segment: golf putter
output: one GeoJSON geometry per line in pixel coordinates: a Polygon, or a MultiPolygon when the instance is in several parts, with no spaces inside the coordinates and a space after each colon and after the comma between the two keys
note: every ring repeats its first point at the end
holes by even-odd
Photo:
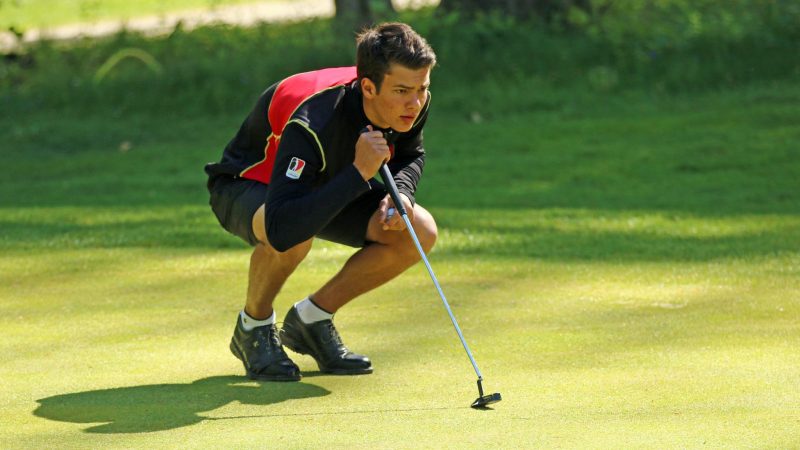
{"type": "Polygon", "coordinates": [[[495,393],[484,395],[482,384],[483,378],[475,360],[449,305],[422,247],[411,223],[408,217],[407,212],[400,196],[392,175],[386,164],[383,164],[380,169],[383,180],[388,189],[395,206],[395,210],[401,215],[432,280],[440,296],[442,301],[477,376],[477,384],[479,393],[479,397],[471,404],[471,408],[482,409],[486,409],[488,405],[498,402],[502,399],[500,393],[495,393]]]}

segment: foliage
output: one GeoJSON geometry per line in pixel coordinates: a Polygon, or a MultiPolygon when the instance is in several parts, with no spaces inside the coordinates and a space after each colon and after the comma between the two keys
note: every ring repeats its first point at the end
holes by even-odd
{"type": "MultiPolygon", "coordinates": [[[[752,0],[728,2],[670,0],[653,1],[621,0],[600,16],[571,15],[569,30],[535,21],[521,21],[496,12],[467,20],[456,12],[442,16],[433,9],[402,13],[398,19],[407,21],[427,37],[439,55],[440,66],[433,75],[441,83],[452,83],[466,76],[474,80],[494,80],[527,84],[534,80],[554,87],[616,92],[633,87],[669,92],[740,85],[759,80],[782,79],[800,75],[800,7],[796,2],[752,0]]],[[[45,107],[107,105],[121,115],[126,110],[160,108],[176,111],[204,109],[221,113],[245,109],[265,86],[290,73],[321,67],[353,64],[353,34],[345,34],[329,19],[292,24],[264,24],[249,30],[220,25],[185,32],[180,25],[167,37],[148,38],[125,32],[108,39],[86,40],[70,43],[42,42],[17,55],[6,56],[0,64],[0,110],[15,111],[45,107]],[[104,63],[125,47],[150,55],[163,72],[146,71],[140,61],[129,58],[114,65],[99,86],[92,82],[104,63]]]]}
{"type": "Polygon", "coordinates": [[[745,83],[755,80],[792,77],[800,73],[800,3],[785,1],[737,0],[728,3],[715,0],[688,1],[680,0],[623,0],[606,3],[596,2],[593,14],[576,7],[571,8],[567,18],[568,28],[561,21],[521,20],[497,10],[490,13],[466,16],[458,13],[429,17],[426,29],[438,49],[450,56],[445,62],[458,64],[461,71],[475,73],[468,66],[479,67],[478,77],[482,72],[495,77],[499,71],[517,77],[521,74],[535,74],[561,83],[579,81],[600,89],[610,89],[619,85],[653,86],[661,90],[694,89],[745,83]]]}
{"type": "Polygon", "coordinates": [[[396,11],[391,0],[334,0],[335,12],[335,17],[342,27],[357,30],[359,30],[372,23],[386,20],[392,17],[396,11]]]}
{"type": "Polygon", "coordinates": [[[493,11],[518,18],[525,19],[536,17],[548,23],[559,21],[562,25],[566,16],[573,10],[591,11],[591,0],[441,0],[440,7],[443,11],[450,12],[458,11],[466,14],[471,17],[493,11]]]}
{"type": "Polygon", "coordinates": [[[10,96],[8,105],[14,108],[34,108],[43,105],[57,106],[81,104],[92,110],[98,105],[110,105],[123,111],[128,109],[165,108],[177,111],[197,109],[220,112],[241,108],[270,83],[297,71],[319,66],[349,64],[353,45],[347,40],[338,41],[333,38],[336,31],[327,20],[307,23],[291,25],[268,25],[247,29],[219,25],[186,32],[179,25],[170,35],[159,38],[146,38],[132,33],[122,33],[109,39],[87,40],[68,45],[52,42],[41,42],[24,55],[2,63],[2,87],[5,94],[10,96]],[[104,76],[104,82],[98,85],[92,81],[103,64],[123,48],[133,48],[152,57],[164,70],[160,73],[143,69],[141,62],[129,58],[118,63],[104,76]],[[316,33],[308,33],[309,28],[315,29],[316,33]]]}

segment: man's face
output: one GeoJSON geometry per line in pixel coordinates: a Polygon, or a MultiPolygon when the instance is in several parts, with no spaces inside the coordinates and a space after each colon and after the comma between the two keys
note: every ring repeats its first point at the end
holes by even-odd
{"type": "Polygon", "coordinates": [[[392,63],[385,75],[378,93],[373,82],[367,79],[362,80],[362,90],[365,100],[364,104],[365,112],[370,120],[374,124],[382,128],[391,128],[399,132],[406,132],[413,126],[428,98],[428,88],[430,84],[430,67],[419,69],[410,69],[401,65],[392,63]]]}

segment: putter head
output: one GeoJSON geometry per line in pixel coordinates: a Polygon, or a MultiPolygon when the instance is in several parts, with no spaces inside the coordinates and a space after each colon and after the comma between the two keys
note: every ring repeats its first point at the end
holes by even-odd
{"type": "Polygon", "coordinates": [[[485,408],[489,405],[498,402],[502,400],[501,393],[492,393],[494,394],[485,395],[478,397],[471,405],[472,408],[481,409],[485,408]]]}

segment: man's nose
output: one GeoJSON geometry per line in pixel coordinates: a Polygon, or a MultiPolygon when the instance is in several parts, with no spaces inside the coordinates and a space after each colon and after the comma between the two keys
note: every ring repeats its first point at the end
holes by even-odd
{"type": "Polygon", "coordinates": [[[422,105],[420,97],[415,95],[411,101],[406,105],[408,109],[416,111],[420,109],[422,105]]]}

